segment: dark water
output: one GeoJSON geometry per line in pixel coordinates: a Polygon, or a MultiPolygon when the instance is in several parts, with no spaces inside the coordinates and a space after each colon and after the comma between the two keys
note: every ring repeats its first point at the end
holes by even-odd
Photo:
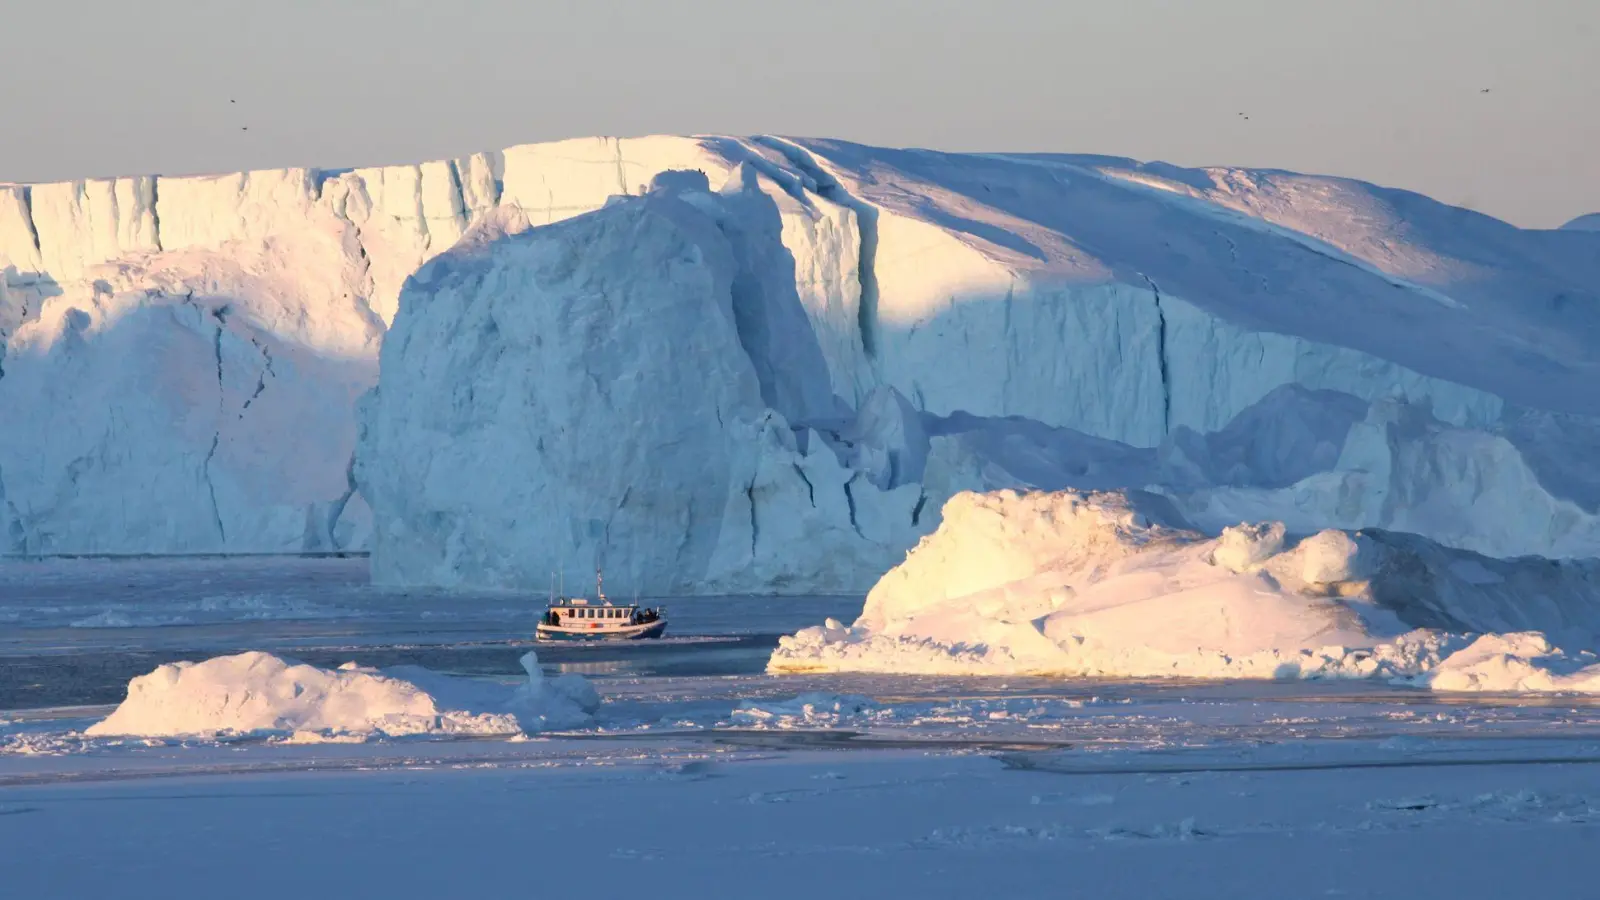
{"type": "MultiPolygon", "coordinates": [[[[643,641],[538,644],[523,640],[453,644],[299,647],[279,654],[329,669],[348,662],[379,668],[407,664],[459,675],[520,677],[523,673],[519,659],[533,649],[547,672],[573,672],[592,677],[679,677],[748,675],[761,673],[778,639],[778,634],[745,634],[724,636],[699,636],[643,641]]],[[[163,664],[183,660],[203,660],[219,654],[215,646],[203,649],[105,650],[37,656],[0,656],[0,710],[118,703],[124,698],[128,681],[163,664]]]]}
{"type": "Polygon", "coordinates": [[[165,664],[258,649],[326,668],[349,662],[377,668],[409,664],[458,675],[520,678],[520,657],[532,648],[548,672],[573,672],[597,678],[719,677],[761,673],[779,636],[833,617],[850,621],[862,610],[862,596],[794,596],[650,597],[646,603],[668,609],[668,636],[652,641],[535,644],[531,637],[546,600],[546,591],[450,591],[371,586],[363,559],[157,559],[55,561],[0,564],[0,710],[120,703],[129,680],[165,664]]]}

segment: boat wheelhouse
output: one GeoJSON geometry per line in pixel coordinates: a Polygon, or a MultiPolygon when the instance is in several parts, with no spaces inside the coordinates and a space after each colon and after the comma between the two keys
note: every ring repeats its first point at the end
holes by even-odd
{"type": "Polygon", "coordinates": [[[549,641],[570,640],[622,640],[660,638],[666,627],[665,607],[643,608],[638,603],[614,604],[603,593],[603,575],[597,570],[596,576],[597,584],[596,599],[561,596],[553,585],[549,604],[536,629],[536,639],[549,641]]]}

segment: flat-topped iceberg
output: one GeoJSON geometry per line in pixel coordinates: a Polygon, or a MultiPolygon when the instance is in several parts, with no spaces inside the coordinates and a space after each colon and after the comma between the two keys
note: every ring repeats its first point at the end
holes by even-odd
{"type": "Polygon", "coordinates": [[[1283,520],[1292,532],[1383,527],[1493,556],[1600,556],[1600,482],[1589,463],[1600,444],[1600,233],[1523,229],[1407,193],[1343,179],[1228,168],[1189,169],[1103,157],[906,151],[795,137],[659,137],[559,141],[418,164],[331,171],[288,169],[198,177],[136,177],[0,187],[0,418],[0,554],[374,552],[374,575],[387,583],[543,587],[554,567],[582,579],[598,561],[646,593],[863,591],[937,522],[943,501],[958,489],[1156,489],[1206,532],[1240,521],[1283,520]],[[637,537],[637,553],[605,552],[637,537]]]}

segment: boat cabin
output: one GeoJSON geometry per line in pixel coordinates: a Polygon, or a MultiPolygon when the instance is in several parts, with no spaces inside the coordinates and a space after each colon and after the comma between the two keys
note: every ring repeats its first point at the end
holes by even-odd
{"type": "Polygon", "coordinates": [[[608,625],[637,624],[652,621],[658,617],[655,610],[643,609],[633,604],[617,606],[607,602],[597,605],[583,599],[562,597],[549,606],[545,621],[551,625],[585,626],[591,624],[608,625]]]}
{"type": "Polygon", "coordinates": [[[665,607],[645,608],[636,603],[615,605],[604,595],[602,574],[596,570],[596,600],[561,595],[553,582],[549,604],[536,629],[536,638],[543,640],[610,638],[659,638],[666,628],[665,607]]]}

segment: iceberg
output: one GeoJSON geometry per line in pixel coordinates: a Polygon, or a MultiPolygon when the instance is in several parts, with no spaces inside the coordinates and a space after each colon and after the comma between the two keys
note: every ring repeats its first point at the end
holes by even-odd
{"type": "Polygon", "coordinates": [[[1592,229],[1525,230],[1406,192],[1335,178],[1229,168],[1192,169],[1091,155],[941,153],[772,136],[564,140],[407,166],[88,180],[54,185],[0,185],[0,417],[0,489],[0,544],[9,554],[372,551],[378,580],[422,584],[542,585],[556,569],[578,577],[599,561],[641,590],[674,592],[864,590],[937,522],[943,502],[961,489],[1149,490],[1208,532],[1241,520],[1283,520],[1293,533],[1383,527],[1496,557],[1600,555],[1600,490],[1585,466],[1600,436],[1600,256],[1592,229]]]}
{"type": "Polygon", "coordinates": [[[1591,650],[1600,632],[1600,561],[1498,560],[1440,546],[1411,535],[1328,530],[1291,542],[1282,523],[1232,525],[1216,539],[1161,523],[1163,508],[1128,492],[957,493],[945,507],[942,524],[871,590],[860,618],[849,627],[833,620],[782,638],[768,665],[771,672],[847,671],[952,675],[1030,675],[1150,678],[1382,678],[1444,691],[1600,692],[1600,661],[1591,650]],[[1559,634],[1571,652],[1556,647],[1544,632],[1559,634]]]}
{"type": "MultiPolygon", "coordinates": [[[[562,571],[574,579],[603,565],[612,583],[652,591],[849,590],[873,574],[884,555],[914,539],[921,482],[882,490],[844,465],[829,443],[846,446],[802,423],[831,420],[849,408],[836,399],[795,292],[754,283],[752,259],[781,247],[773,234],[759,251],[748,238],[762,224],[737,219],[762,196],[750,194],[749,171],[718,193],[668,177],[645,194],[588,216],[459,248],[434,259],[413,278],[380,360],[386,376],[363,404],[356,480],[378,515],[373,542],[373,577],[400,583],[527,585],[562,571]]],[[[889,399],[883,412],[841,426],[882,468],[916,435],[889,399]]]]}
{"type": "Polygon", "coordinates": [[[375,670],[348,663],[332,671],[256,651],[192,662],[169,663],[130,681],[126,698],[110,715],[86,729],[89,736],[179,737],[278,734],[309,738],[410,736],[427,734],[506,735],[587,726],[600,702],[592,686],[576,674],[545,679],[532,652],[521,658],[528,679],[513,688],[438,674],[414,665],[375,670]]]}

